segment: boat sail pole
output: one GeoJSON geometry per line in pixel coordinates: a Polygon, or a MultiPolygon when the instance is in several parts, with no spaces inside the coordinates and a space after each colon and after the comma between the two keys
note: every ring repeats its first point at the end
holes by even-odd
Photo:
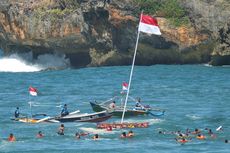
{"type": "MultiPolygon", "coordinates": [[[[131,84],[132,78],[134,67],[136,56],[137,49],[139,40],[140,31],[138,29],[138,32],[136,42],[134,54],[132,64],[130,75],[129,80],[127,92],[126,96],[125,101],[123,112],[121,120],[121,123],[123,123],[125,112],[126,108],[129,95],[130,88],[131,84]]],[[[141,22],[143,12],[143,10],[141,14],[140,20],[141,22]]]]}

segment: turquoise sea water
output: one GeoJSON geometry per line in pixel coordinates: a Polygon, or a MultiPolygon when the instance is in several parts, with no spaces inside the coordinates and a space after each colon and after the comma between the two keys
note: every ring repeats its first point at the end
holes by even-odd
{"type": "MultiPolygon", "coordinates": [[[[93,132],[96,125],[93,123],[65,123],[65,136],[58,136],[56,133],[59,123],[49,123],[31,124],[21,123],[10,120],[14,112],[16,106],[20,107],[21,113],[30,113],[28,101],[33,101],[34,105],[32,108],[33,113],[46,113],[52,115],[59,114],[60,110],[59,104],[67,103],[70,111],[79,109],[83,112],[93,112],[88,101],[101,100],[106,100],[119,93],[121,89],[121,82],[128,81],[129,75],[130,67],[126,66],[122,67],[110,67],[70,69],[55,71],[27,72],[16,73],[4,72],[0,72],[0,152],[25,152],[50,153],[61,152],[74,153],[78,152],[82,153],[121,152],[127,153],[132,152],[153,153],[151,152],[163,153],[167,152],[174,153],[184,152],[187,153],[206,152],[211,153],[230,152],[230,144],[223,143],[225,139],[230,139],[230,67],[210,67],[202,65],[156,65],[150,66],[135,67],[133,79],[130,94],[134,97],[141,97],[143,103],[166,109],[165,117],[155,118],[151,116],[146,116],[126,119],[125,121],[148,121],[151,127],[144,129],[131,129],[135,132],[135,137],[128,139],[120,139],[119,137],[122,131],[129,131],[127,130],[119,130],[108,133],[99,131],[100,140],[95,141],[91,139],[92,134],[77,141],[74,137],[75,132],[79,130],[87,130],[93,132]],[[157,134],[160,130],[168,132],[181,130],[185,131],[188,127],[191,131],[198,127],[207,136],[207,140],[199,141],[192,137],[192,141],[184,145],[178,144],[174,139],[176,136],[172,134],[157,134]],[[39,90],[39,96],[35,97],[30,97],[28,93],[28,88],[31,84],[39,90]],[[218,138],[213,139],[207,135],[206,127],[213,129],[218,138]],[[16,137],[17,141],[12,143],[6,141],[9,133],[13,133],[16,137]],[[36,133],[41,130],[46,136],[41,139],[36,139],[36,133]],[[218,133],[214,130],[222,124],[224,130],[218,133]]],[[[107,122],[114,121],[120,121],[120,118],[113,118],[107,122]]]]}

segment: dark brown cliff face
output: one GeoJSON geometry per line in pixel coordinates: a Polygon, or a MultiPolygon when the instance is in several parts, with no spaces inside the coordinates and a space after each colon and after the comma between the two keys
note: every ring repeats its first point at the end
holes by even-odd
{"type": "MultiPolygon", "coordinates": [[[[137,9],[137,5],[131,0],[124,0],[108,1],[104,4],[104,0],[86,0],[82,1],[72,0],[15,0],[2,0],[0,3],[0,45],[6,55],[15,52],[33,52],[34,58],[41,54],[49,53],[64,54],[70,59],[72,65],[77,67],[86,66],[119,65],[127,65],[131,63],[133,53],[135,45],[137,28],[139,19],[134,13],[137,9]]],[[[197,23],[188,27],[175,27],[169,24],[167,20],[163,18],[157,18],[162,32],[162,36],[149,36],[142,33],[140,38],[136,63],[139,65],[149,65],[159,63],[167,64],[178,63],[202,63],[210,61],[211,53],[219,52],[218,45],[213,44],[219,40],[218,34],[219,30],[215,30],[215,26],[211,29],[197,23]]],[[[191,12],[196,1],[192,1],[184,7],[191,7],[191,12]]],[[[227,28],[223,25],[223,33],[227,33],[227,28]]],[[[229,41],[223,36],[224,41],[229,41]]],[[[191,18],[197,15],[191,14],[191,18]]]]}

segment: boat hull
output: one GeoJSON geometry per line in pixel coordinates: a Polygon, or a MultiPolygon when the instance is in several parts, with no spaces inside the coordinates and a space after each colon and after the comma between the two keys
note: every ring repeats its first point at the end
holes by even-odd
{"type": "MultiPolygon", "coordinates": [[[[93,122],[95,123],[102,122],[112,117],[112,113],[109,113],[105,111],[100,111],[102,112],[87,114],[81,114],[73,116],[67,116],[69,115],[62,117],[56,117],[53,119],[59,122],[93,122]]],[[[52,121],[51,119],[50,121],[52,121]]]]}
{"type": "MultiPolygon", "coordinates": [[[[119,108],[121,109],[109,109],[108,107],[104,107],[99,104],[93,103],[95,102],[90,102],[91,106],[93,110],[94,111],[96,112],[105,111],[105,110],[110,112],[114,115],[112,116],[117,116],[121,117],[123,113],[123,109],[119,108]]],[[[148,111],[141,110],[127,109],[126,108],[125,114],[126,118],[128,116],[134,116],[143,115],[147,115],[148,113],[148,111]]]]}

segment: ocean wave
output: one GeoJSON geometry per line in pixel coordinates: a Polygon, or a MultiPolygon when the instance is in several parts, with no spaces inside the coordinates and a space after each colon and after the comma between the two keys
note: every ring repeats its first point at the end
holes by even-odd
{"type": "Polygon", "coordinates": [[[188,118],[193,120],[197,120],[201,119],[201,117],[196,115],[187,114],[186,117],[188,117],[188,118]]]}
{"type": "Polygon", "coordinates": [[[113,134],[119,132],[117,131],[107,131],[106,129],[102,129],[92,128],[81,127],[80,130],[87,132],[89,132],[91,134],[113,134]]]}
{"type": "Polygon", "coordinates": [[[33,57],[31,51],[30,53],[20,54],[13,54],[9,56],[0,58],[0,72],[34,72],[47,70],[51,70],[64,69],[69,67],[70,65],[69,59],[66,58],[65,55],[49,54],[39,55],[36,60],[31,57],[33,57]]]}
{"type": "Polygon", "coordinates": [[[43,70],[42,66],[36,65],[29,64],[24,61],[23,60],[14,58],[7,57],[5,58],[0,59],[0,72],[34,72],[43,70]]]}

